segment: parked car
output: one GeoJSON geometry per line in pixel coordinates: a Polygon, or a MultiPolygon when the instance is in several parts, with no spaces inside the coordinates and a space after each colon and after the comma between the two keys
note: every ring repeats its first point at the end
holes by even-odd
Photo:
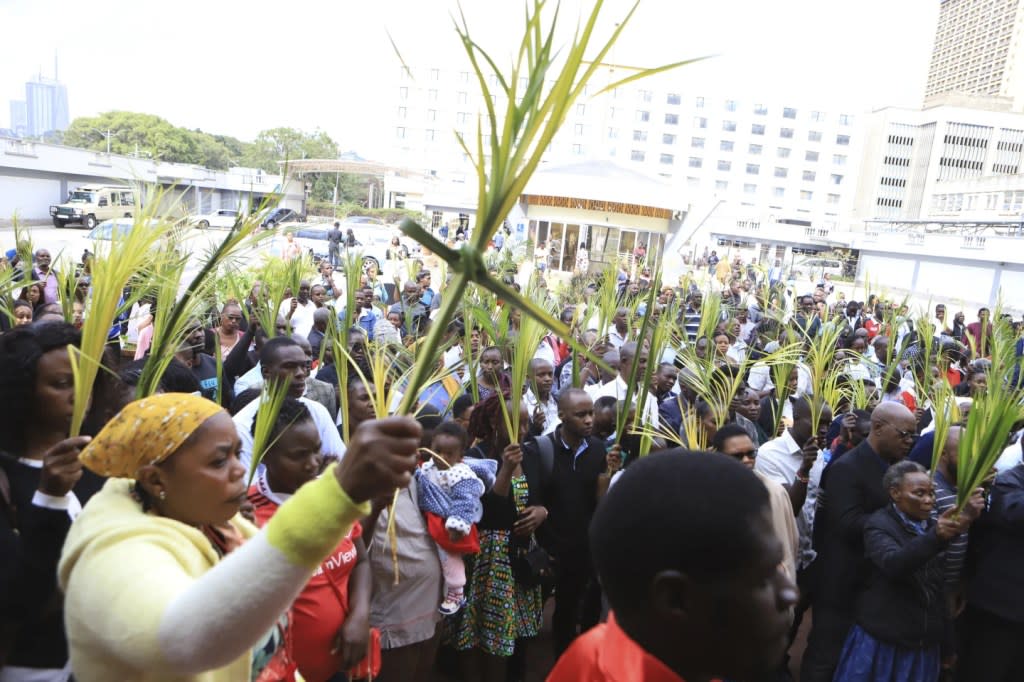
{"type": "Polygon", "coordinates": [[[62,228],[71,223],[79,223],[90,229],[95,228],[102,220],[121,217],[131,218],[135,210],[135,196],[133,188],[128,186],[100,185],[79,186],[70,193],[66,202],[50,206],[49,211],[55,227],[62,228]]]}
{"type": "MultiPolygon", "coordinates": [[[[326,260],[329,255],[327,236],[331,228],[330,224],[312,227],[300,227],[294,230],[295,240],[300,246],[304,252],[312,252],[315,261],[326,260]]],[[[371,264],[377,267],[378,272],[382,271],[381,265],[385,258],[386,242],[383,250],[379,248],[379,244],[371,242],[362,242],[357,234],[357,239],[361,244],[355,248],[362,258],[362,268],[364,272],[371,264]]]]}
{"type": "Polygon", "coordinates": [[[810,279],[816,279],[820,280],[826,273],[832,277],[843,276],[844,268],[842,261],[837,259],[814,257],[802,259],[793,266],[793,270],[803,274],[807,274],[810,279]]]}
{"type": "Polygon", "coordinates": [[[226,209],[221,209],[214,212],[195,216],[189,219],[188,223],[202,229],[206,229],[212,227],[229,229],[235,226],[240,214],[238,210],[226,209]]]}
{"type": "Polygon", "coordinates": [[[270,211],[263,219],[260,224],[262,227],[270,229],[280,224],[288,222],[305,222],[305,217],[292,209],[286,208],[277,208],[270,211]]]}

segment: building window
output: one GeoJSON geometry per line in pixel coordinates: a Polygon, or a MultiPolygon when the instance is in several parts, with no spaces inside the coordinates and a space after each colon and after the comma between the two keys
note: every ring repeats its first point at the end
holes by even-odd
{"type": "Polygon", "coordinates": [[[436,121],[437,113],[437,111],[433,109],[429,109],[427,112],[427,120],[432,122],[436,121]]]}
{"type": "Polygon", "coordinates": [[[813,111],[811,115],[812,121],[817,122],[823,122],[825,119],[825,113],[818,111],[813,111]]]}
{"type": "Polygon", "coordinates": [[[794,134],[794,129],[790,128],[780,128],[780,137],[788,139],[793,138],[794,134]]]}
{"type": "Polygon", "coordinates": [[[687,187],[693,189],[699,189],[700,183],[700,179],[697,177],[688,176],[686,180],[687,180],[687,187]]]}
{"type": "Polygon", "coordinates": [[[400,99],[404,101],[408,99],[408,87],[404,86],[400,87],[400,99]]]}
{"type": "Polygon", "coordinates": [[[463,91],[457,92],[457,104],[467,104],[467,93],[463,91]]]}
{"type": "Polygon", "coordinates": [[[765,135],[765,124],[752,124],[751,131],[752,135],[765,135]]]}
{"type": "Polygon", "coordinates": [[[759,164],[746,164],[746,173],[755,175],[759,174],[759,164]]]}
{"type": "Polygon", "coordinates": [[[639,141],[643,142],[647,140],[647,131],[639,130],[633,130],[633,141],[639,141]]]}
{"type": "Polygon", "coordinates": [[[726,160],[719,160],[717,163],[717,170],[727,172],[731,170],[731,162],[726,160]]]}
{"type": "Polygon", "coordinates": [[[699,157],[689,157],[688,162],[688,166],[692,168],[702,168],[702,159],[699,157]]]}
{"type": "Polygon", "coordinates": [[[665,114],[664,121],[666,125],[677,125],[679,121],[678,115],[673,113],[665,114]]]}
{"type": "Polygon", "coordinates": [[[783,109],[783,117],[789,119],[795,119],[797,114],[796,108],[787,108],[789,107],[783,109]]]}
{"type": "Polygon", "coordinates": [[[585,104],[581,103],[576,105],[576,115],[579,116],[585,116],[585,104]]]}
{"type": "Polygon", "coordinates": [[[708,123],[708,119],[704,117],[694,117],[694,127],[696,128],[703,129],[707,128],[708,123]]]}
{"type": "Polygon", "coordinates": [[[777,150],[777,158],[789,158],[791,153],[791,148],[779,147],[777,150]]]}
{"type": "Polygon", "coordinates": [[[737,107],[735,100],[726,100],[724,107],[726,111],[735,112],[737,107]]]}
{"type": "Polygon", "coordinates": [[[649,90],[639,90],[638,93],[639,97],[643,102],[648,103],[652,101],[652,95],[653,93],[649,90]]]}
{"type": "Polygon", "coordinates": [[[397,139],[406,139],[406,128],[400,126],[396,128],[396,135],[397,139]]]}
{"type": "Polygon", "coordinates": [[[691,148],[698,148],[703,149],[705,145],[705,138],[697,137],[693,137],[691,140],[691,148]]]}
{"type": "Polygon", "coordinates": [[[809,201],[813,199],[813,192],[809,190],[801,190],[800,195],[800,199],[803,201],[809,201]]]}
{"type": "Polygon", "coordinates": [[[631,160],[636,161],[643,162],[645,159],[645,152],[640,150],[631,150],[631,160]]]}
{"type": "Polygon", "coordinates": [[[778,178],[786,178],[788,175],[788,169],[783,167],[774,167],[774,176],[778,178]]]}
{"type": "Polygon", "coordinates": [[[785,192],[785,188],[781,187],[775,187],[773,190],[773,196],[776,198],[784,198],[785,192]]]}
{"type": "Polygon", "coordinates": [[[719,180],[715,182],[715,191],[728,191],[728,181],[719,180]]]}
{"type": "Polygon", "coordinates": [[[723,122],[722,130],[729,132],[736,132],[736,122],[727,120],[723,122]]]}
{"type": "Polygon", "coordinates": [[[469,115],[467,112],[457,112],[457,123],[460,125],[464,125],[468,122],[469,115]]]}
{"type": "Polygon", "coordinates": [[[680,94],[670,93],[667,96],[667,105],[680,105],[681,101],[680,94]]]}
{"type": "Polygon", "coordinates": [[[757,190],[757,184],[744,184],[743,190],[745,194],[755,194],[757,190]]]}
{"type": "Polygon", "coordinates": [[[704,97],[696,97],[695,100],[695,108],[702,109],[704,108],[705,104],[705,102],[704,97]]]}
{"type": "Polygon", "coordinates": [[[768,111],[766,106],[762,104],[755,104],[754,109],[754,114],[763,116],[767,115],[768,111]]]}
{"type": "Polygon", "coordinates": [[[822,133],[819,131],[812,131],[814,130],[808,132],[808,142],[820,142],[822,139],[822,133]]]}
{"type": "Polygon", "coordinates": [[[430,74],[430,80],[436,81],[439,80],[439,69],[433,68],[435,69],[431,69],[430,74]]]}
{"type": "Polygon", "coordinates": [[[734,142],[730,140],[720,140],[720,151],[730,152],[733,151],[734,146],[734,142]]]}
{"type": "Polygon", "coordinates": [[[467,83],[469,79],[469,73],[468,71],[464,71],[459,73],[459,81],[465,83],[467,83]]]}
{"type": "Polygon", "coordinates": [[[815,151],[806,151],[805,154],[805,161],[812,162],[817,162],[819,159],[819,152],[815,151]]]}
{"type": "Polygon", "coordinates": [[[847,160],[847,155],[835,154],[833,157],[833,164],[835,165],[842,166],[846,164],[847,160]]]}
{"type": "Polygon", "coordinates": [[[432,129],[427,129],[425,132],[425,141],[431,142],[435,140],[435,135],[436,131],[432,129]]]}
{"type": "Polygon", "coordinates": [[[583,136],[584,132],[584,124],[575,124],[574,129],[574,136],[583,136]]]}
{"type": "Polygon", "coordinates": [[[403,119],[407,118],[407,108],[405,107],[399,107],[398,110],[398,118],[403,119]]]}
{"type": "Polygon", "coordinates": [[[827,204],[838,204],[840,199],[840,194],[827,194],[827,204]]]}
{"type": "Polygon", "coordinates": [[[608,139],[618,139],[618,132],[619,132],[617,128],[608,128],[608,139]]]}
{"type": "Polygon", "coordinates": [[[428,89],[428,101],[434,102],[437,101],[438,93],[437,89],[428,89]]]}
{"type": "Polygon", "coordinates": [[[836,136],[836,145],[847,146],[850,144],[850,135],[843,135],[841,134],[836,136]]]}
{"type": "Polygon", "coordinates": [[[674,164],[674,155],[662,153],[660,156],[660,163],[668,165],[674,164]]]}
{"type": "Polygon", "coordinates": [[[662,138],[663,144],[667,145],[671,145],[675,143],[676,137],[674,134],[664,133],[662,138]]]}
{"type": "Polygon", "coordinates": [[[802,174],[803,181],[812,182],[815,180],[816,175],[814,171],[809,171],[805,170],[802,174]]]}
{"type": "Polygon", "coordinates": [[[836,174],[832,174],[830,177],[831,184],[836,185],[841,185],[843,179],[843,175],[836,174]]]}
{"type": "Polygon", "coordinates": [[[572,149],[573,154],[576,155],[582,155],[583,153],[583,149],[582,145],[578,144],[573,144],[572,149]]]}
{"type": "Polygon", "coordinates": [[[748,153],[752,155],[761,155],[763,149],[762,145],[754,144],[750,144],[748,148],[748,153]]]}
{"type": "Polygon", "coordinates": [[[839,117],[839,124],[843,126],[847,126],[851,125],[852,117],[846,114],[841,114],[839,117]]]}
{"type": "Polygon", "coordinates": [[[649,122],[650,118],[650,112],[643,110],[637,110],[636,115],[636,120],[639,122],[649,122]]]}

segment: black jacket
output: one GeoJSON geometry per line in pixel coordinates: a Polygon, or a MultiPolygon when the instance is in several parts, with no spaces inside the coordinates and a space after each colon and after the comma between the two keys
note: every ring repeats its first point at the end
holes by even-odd
{"type": "Polygon", "coordinates": [[[553,445],[553,467],[549,475],[543,470],[537,441],[527,441],[523,448],[524,468],[528,460],[537,462],[537,470],[541,472],[542,487],[541,494],[549,515],[537,532],[538,541],[567,569],[588,568],[590,564],[588,533],[590,522],[597,505],[597,479],[606,469],[605,446],[598,438],[590,437],[585,440],[586,447],[577,457],[564,446],[561,439],[562,427],[558,426],[554,432],[538,439],[548,439],[553,445]]]}
{"type": "Polygon", "coordinates": [[[889,504],[889,498],[880,481],[889,465],[865,441],[830,464],[823,473],[819,495],[819,507],[815,516],[814,545],[819,555],[817,561],[821,562],[821,581],[815,603],[848,614],[852,614],[855,596],[863,584],[868,572],[864,549],[864,532],[868,516],[889,504]]]}
{"type": "Polygon", "coordinates": [[[871,514],[865,525],[864,544],[869,566],[865,585],[857,597],[856,620],[861,627],[877,639],[897,647],[920,649],[940,643],[946,634],[946,609],[943,587],[944,550],[947,543],[937,536],[935,522],[930,519],[925,534],[918,534],[902,520],[892,504],[871,514]]]}
{"type": "Polygon", "coordinates": [[[988,508],[971,527],[967,573],[967,603],[1011,622],[1024,624],[1024,511],[1024,464],[1019,464],[997,476],[992,489],[988,508]]]}

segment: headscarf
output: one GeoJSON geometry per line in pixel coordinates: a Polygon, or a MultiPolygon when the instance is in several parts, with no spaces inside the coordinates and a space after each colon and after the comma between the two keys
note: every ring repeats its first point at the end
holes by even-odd
{"type": "Polygon", "coordinates": [[[81,453],[80,458],[85,467],[100,475],[109,477],[134,478],[140,467],[161,462],[170,456],[208,419],[222,410],[219,405],[199,396],[183,393],[165,393],[155,395],[130,403],[111,419],[81,453]]]}

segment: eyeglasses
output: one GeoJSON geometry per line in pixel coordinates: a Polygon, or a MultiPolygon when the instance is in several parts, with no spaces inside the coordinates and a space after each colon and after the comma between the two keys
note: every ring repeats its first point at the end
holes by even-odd
{"type": "Polygon", "coordinates": [[[886,422],[880,422],[883,426],[888,426],[894,430],[900,437],[900,438],[905,440],[908,439],[913,440],[918,437],[916,432],[908,430],[902,430],[897,428],[890,423],[886,422]]]}

